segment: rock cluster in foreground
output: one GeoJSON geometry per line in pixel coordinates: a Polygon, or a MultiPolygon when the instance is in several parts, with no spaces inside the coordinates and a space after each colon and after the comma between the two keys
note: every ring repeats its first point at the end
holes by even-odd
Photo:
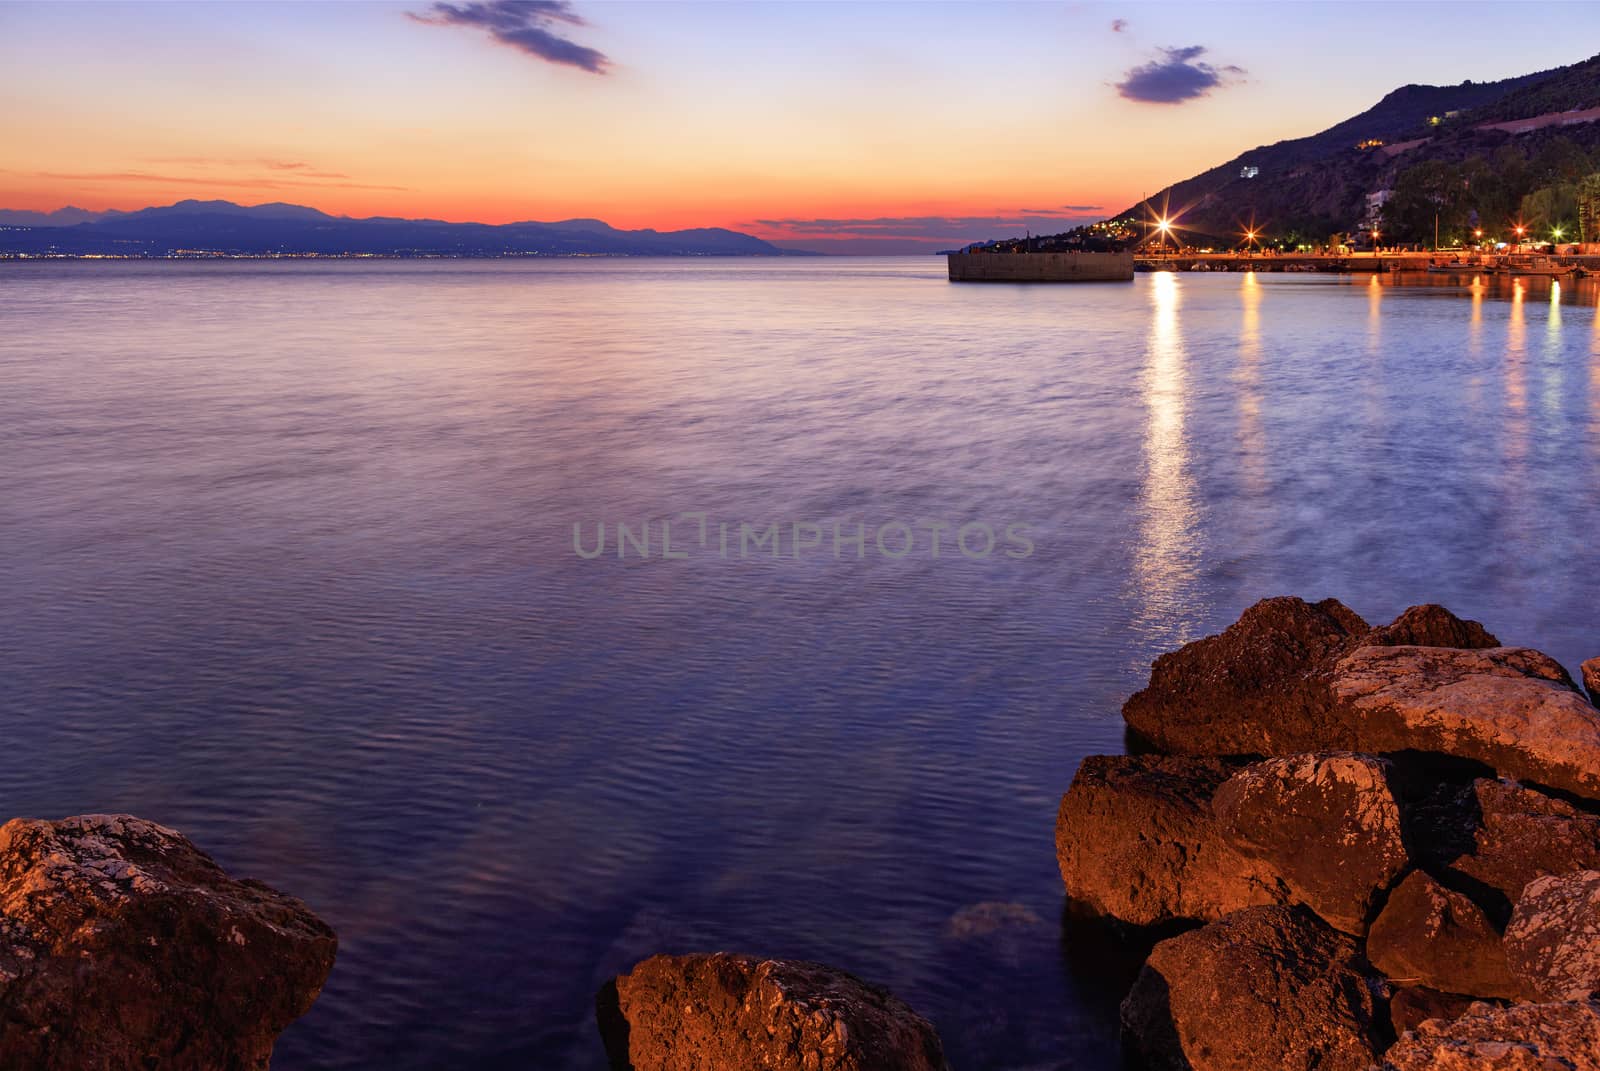
{"type": "MultiPolygon", "coordinates": [[[[1147,1066],[1202,1071],[1256,1067],[1333,1071],[1521,1068],[1600,1069],[1595,997],[1600,997],[1600,713],[1557,662],[1534,650],[1504,646],[1482,627],[1436,606],[1415,607],[1376,629],[1339,602],[1277,598],[1256,604],[1228,629],[1156,660],[1149,686],[1128,700],[1123,716],[1153,753],[1087,758],[1061,803],[1055,836],[1067,895],[1103,916],[1144,932],[1178,934],[1156,943],[1122,1008],[1126,1045],[1147,1066]]],[[[1583,667],[1588,689],[1600,687],[1598,660],[1583,667]]]]}
{"type": "Polygon", "coordinates": [[[335,960],[337,941],[333,931],[300,902],[255,881],[233,879],[180,833],[127,815],[88,815],[55,821],[15,819],[0,827],[0,1067],[36,1071],[120,1071],[137,1068],[250,1071],[267,1067],[277,1034],[312,1005],[335,960]]]}

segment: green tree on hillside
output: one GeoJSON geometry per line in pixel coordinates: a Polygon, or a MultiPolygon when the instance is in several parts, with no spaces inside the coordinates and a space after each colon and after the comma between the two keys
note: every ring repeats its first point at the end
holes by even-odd
{"type": "Polygon", "coordinates": [[[1468,179],[1461,166],[1436,160],[1430,160],[1405,170],[1397,176],[1392,193],[1383,210],[1383,229],[1392,241],[1430,243],[1434,239],[1436,220],[1441,241],[1461,236],[1467,226],[1469,209],[1466,198],[1468,179]]]}
{"type": "Polygon", "coordinates": [[[1578,234],[1579,186],[1575,183],[1560,183],[1539,188],[1522,199],[1520,210],[1522,219],[1527,226],[1530,238],[1543,241],[1551,238],[1555,230],[1559,229],[1566,241],[1576,240],[1578,234]]]}
{"type": "Polygon", "coordinates": [[[1580,231],[1580,240],[1584,242],[1600,242],[1600,171],[1586,176],[1578,185],[1578,216],[1580,231]]]}

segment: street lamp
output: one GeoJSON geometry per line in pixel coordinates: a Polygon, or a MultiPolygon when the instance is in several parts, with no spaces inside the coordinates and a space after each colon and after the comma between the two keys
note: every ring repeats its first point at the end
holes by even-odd
{"type": "Polygon", "coordinates": [[[1166,244],[1166,241],[1170,234],[1172,225],[1170,220],[1163,218],[1159,218],[1156,222],[1156,229],[1161,239],[1161,244],[1164,252],[1166,244]]]}

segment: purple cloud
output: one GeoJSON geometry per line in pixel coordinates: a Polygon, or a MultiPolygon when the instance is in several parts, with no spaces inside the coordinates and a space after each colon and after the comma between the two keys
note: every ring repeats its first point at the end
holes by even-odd
{"type": "Polygon", "coordinates": [[[562,25],[580,27],[589,25],[585,19],[573,10],[568,0],[474,0],[460,4],[436,0],[425,14],[407,13],[409,18],[428,25],[456,25],[483,29],[493,39],[534,57],[554,64],[572,66],[591,73],[605,74],[611,65],[610,59],[600,51],[575,43],[554,31],[562,25]]]}
{"type": "Polygon", "coordinates": [[[1246,73],[1242,68],[1232,65],[1215,67],[1198,59],[1208,51],[1203,45],[1160,49],[1161,58],[1131,69],[1115,87],[1123,98],[1138,102],[1175,104],[1207,95],[1212,90],[1229,84],[1246,73]]]}

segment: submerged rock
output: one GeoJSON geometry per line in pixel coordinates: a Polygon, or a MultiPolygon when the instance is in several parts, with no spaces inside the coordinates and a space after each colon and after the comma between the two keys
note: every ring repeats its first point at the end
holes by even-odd
{"type": "Polygon", "coordinates": [[[1130,1051],[1152,1068],[1191,1071],[1236,1071],[1243,1068],[1271,1068],[1296,1071],[1363,1071],[1376,1062],[1388,1037],[1382,984],[1362,969],[1355,940],[1330,928],[1305,909],[1274,906],[1250,908],[1156,945],[1123,1005],[1122,1020],[1130,1051]]]}
{"type": "Polygon", "coordinates": [[[241,1071],[266,1068],[277,1034],[312,1005],[335,960],[337,937],[305,905],[258,882],[233,879],[178,832],[127,815],[87,815],[53,822],[18,818],[0,827],[0,1067],[48,1071],[122,1071],[133,1067],[241,1071]]]}
{"type": "Polygon", "coordinates": [[[1510,965],[1529,997],[1548,1000],[1577,1000],[1600,996],[1600,871],[1582,871],[1564,876],[1547,876],[1533,881],[1523,890],[1505,934],[1505,947],[1510,965]]]}
{"type": "Polygon", "coordinates": [[[1422,751],[1481,762],[1504,775],[1593,798],[1600,798],[1600,711],[1578,694],[1563,668],[1551,658],[1531,649],[1505,647],[1476,650],[1404,646],[1358,648],[1336,664],[1331,688],[1339,704],[1336,716],[1360,750],[1372,752],[1422,751]]]}
{"type": "Polygon", "coordinates": [[[1154,926],[1178,920],[1213,920],[1242,907],[1280,902],[1287,896],[1266,868],[1240,855],[1225,839],[1211,809],[1212,795],[1237,768],[1219,760],[1152,756],[1090,756],[1083,761],[1059,808],[1056,829],[1058,862],[1068,896],[1107,916],[1135,926],[1154,926]]]}
{"type": "Polygon", "coordinates": [[[1226,839],[1243,854],[1258,861],[1289,890],[1293,901],[1305,904],[1336,929],[1361,934],[1379,897],[1408,865],[1399,807],[1388,784],[1390,764],[1373,757],[1343,753],[1298,755],[1255,763],[1234,774],[1214,795],[1213,810],[1226,839]]]}
{"type": "Polygon", "coordinates": [[[597,997],[597,1021],[612,1067],[618,1071],[722,1071],[747,1068],[769,1071],[949,1071],[934,1027],[895,997],[844,972],[818,964],[718,953],[652,957],[604,986],[597,997]]]}
{"type": "Polygon", "coordinates": [[[1445,888],[1423,871],[1414,871],[1390,894],[1367,939],[1367,955],[1372,964],[1396,982],[1476,997],[1516,998],[1521,988],[1512,976],[1499,932],[1481,908],[1464,894],[1445,888]]]}
{"type": "Polygon", "coordinates": [[[1405,1034],[1385,1055],[1384,1071],[1600,1071],[1600,1005],[1592,1002],[1525,1004],[1502,1007],[1476,1003],[1463,1015],[1452,1020],[1432,1020],[1405,1034]]]}

